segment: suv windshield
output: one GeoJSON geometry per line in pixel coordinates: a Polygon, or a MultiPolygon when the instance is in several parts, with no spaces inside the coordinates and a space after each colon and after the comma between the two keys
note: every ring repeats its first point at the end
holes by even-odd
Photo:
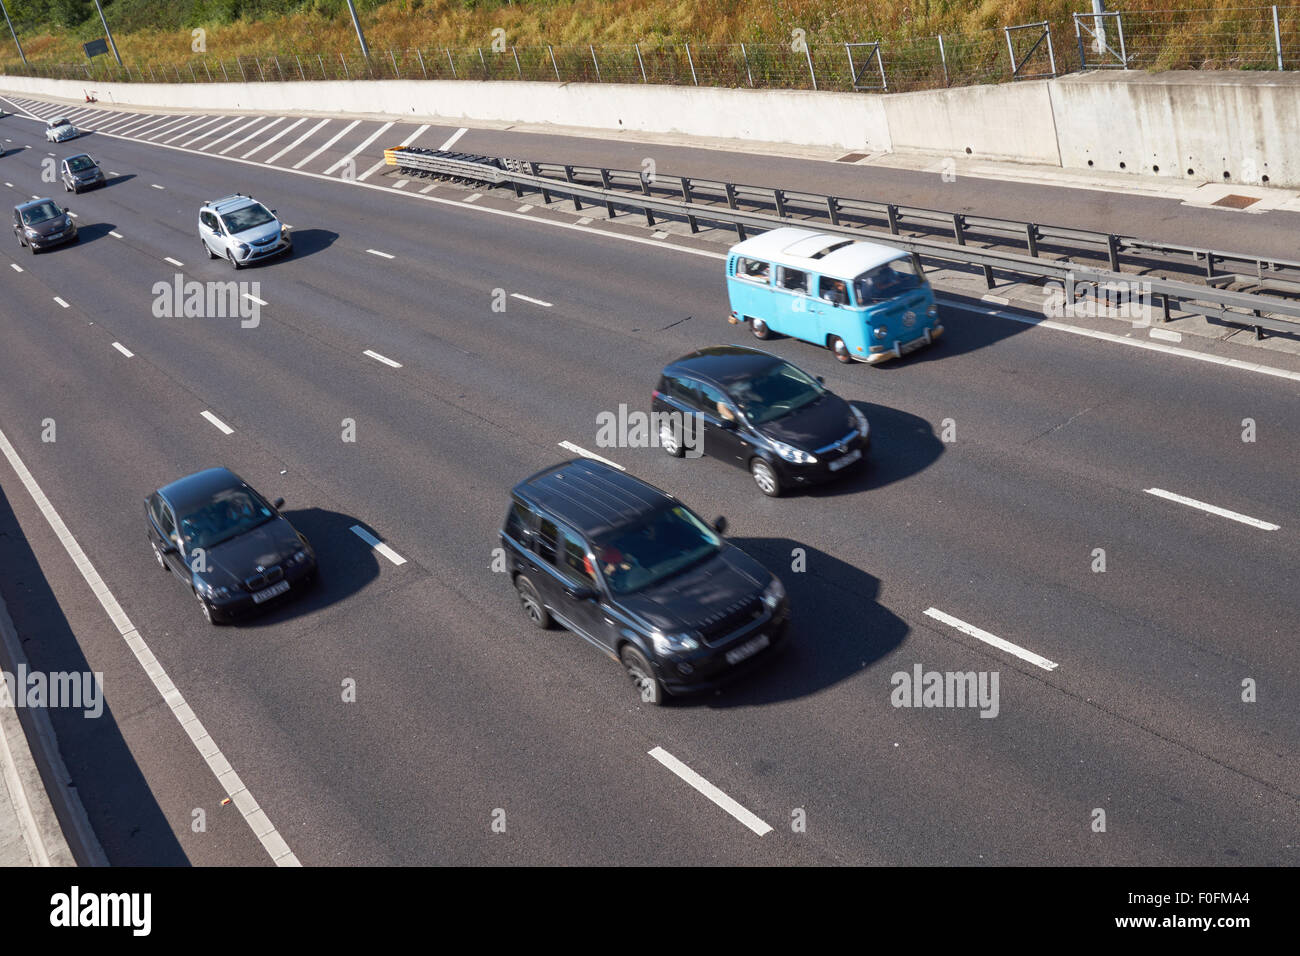
{"type": "Polygon", "coordinates": [[[921,285],[922,279],[915,270],[910,258],[900,258],[886,263],[858,276],[853,282],[858,303],[887,300],[917,288],[921,285]]]}
{"type": "Polygon", "coordinates": [[[61,216],[62,212],[54,202],[47,200],[23,211],[22,214],[24,225],[35,225],[61,216]]]}
{"type": "Polygon", "coordinates": [[[209,503],[181,518],[180,529],[188,547],[209,549],[272,519],[275,515],[271,507],[247,487],[226,489],[217,493],[209,503]]]}
{"type": "Polygon", "coordinates": [[[71,158],[68,162],[68,166],[71,172],[80,172],[95,168],[95,162],[88,156],[78,156],[71,158]]]}
{"type": "Polygon", "coordinates": [[[221,217],[229,233],[233,235],[275,221],[274,216],[261,203],[252,205],[225,214],[221,217]]]}
{"type": "Polygon", "coordinates": [[[642,524],[623,529],[597,545],[595,549],[605,579],[614,594],[629,594],[660,583],[690,566],[716,553],[720,545],[719,537],[683,505],[675,505],[657,512],[642,524]]]}
{"type": "Polygon", "coordinates": [[[753,425],[772,421],[817,401],[825,396],[826,390],[813,379],[792,365],[782,362],[749,379],[733,383],[729,387],[729,394],[753,425]]]}

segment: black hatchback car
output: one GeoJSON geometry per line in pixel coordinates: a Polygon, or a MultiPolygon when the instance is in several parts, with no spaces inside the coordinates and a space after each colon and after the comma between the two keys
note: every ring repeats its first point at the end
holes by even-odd
{"type": "Polygon", "coordinates": [[[14,207],[13,229],[20,245],[29,248],[33,254],[41,250],[78,240],[77,228],[67,210],[61,207],[50,198],[30,200],[14,207]]]}
{"type": "Polygon", "coordinates": [[[184,477],[153,492],[145,500],[147,534],[159,565],[179,578],[194,593],[204,619],[215,625],[313,583],[317,568],[315,553],[308,542],[279,512],[283,499],[269,503],[228,468],[212,468],[184,477]]]}
{"type": "Polygon", "coordinates": [[[722,538],[726,519],[719,518],[711,526],[666,492],[600,462],[579,458],[538,472],[516,485],[500,540],[514,587],[529,621],[543,629],[557,621],[621,663],[646,703],[661,704],[666,693],[683,694],[713,688],[769,654],[786,637],[789,609],[783,584],[756,560],[722,538]]]}
{"type": "Polygon", "coordinates": [[[759,489],[768,496],[778,496],[788,489],[834,478],[865,458],[870,444],[870,425],[863,414],[811,376],[777,356],[756,349],[737,346],[713,346],[696,351],[665,366],[652,397],[653,420],[658,422],[660,446],[676,457],[682,457],[691,443],[704,453],[750,471],[759,489]]]}

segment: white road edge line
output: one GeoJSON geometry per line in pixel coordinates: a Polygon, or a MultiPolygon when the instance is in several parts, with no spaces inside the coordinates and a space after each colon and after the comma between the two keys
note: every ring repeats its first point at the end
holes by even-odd
{"type": "Polygon", "coordinates": [[[583,457],[602,462],[621,471],[626,471],[624,466],[595,454],[575,444],[568,441],[557,442],[558,446],[570,451],[583,457]]]}
{"type": "Polygon", "coordinates": [[[197,717],[107,586],[13,447],[4,432],[0,430],[0,448],[59,540],[178,722],[216,777],[274,863],[279,866],[301,866],[300,862],[283,839],[197,717]]]}
{"type": "Polygon", "coordinates": [[[1224,509],[1190,498],[1186,497],[1158,488],[1143,489],[1146,493],[1215,515],[1233,520],[1266,531],[1273,531],[1280,530],[1280,525],[1275,524],[1224,509]]]}
{"type": "Polygon", "coordinates": [[[394,259],[396,256],[374,249],[367,249],[366,251],[371,254],[377,256],[387,259],[394,259]]]}
{"type": "Polygon", "coordinates": [[[229,426],[209,411],[206,410],[201,413],[203,417],[226,435],[232,434],[234,429],[229,426]]]}
{"type": "Polygon", "coordinates": [[[134,357],[134,353],[129,350],[119,342],[114,341],[111,345],[122,354],[129,358],[134,357]]]}
{"type": "Polygon", "coordinates": [[[510,293],[510,296],[539,306],[548,308],[552,307],[552,303],[541,300],[517,293],[510,293]]]}
{"type": "Polygon", "coordinates": [[[753,832],[760,837],[772,831],[772,827],[764,821],[661,747],[654,747],[648,754],[753,832]]]}
{"type": "Polygon", "coordinates": [[[406,559],[358,525],[350,529],[356,534],[374,550],[388,559],[395,565],[401,565],[406,563],[406,559]]]}
{"type": "Polygon", "coordinates": [[[1056,669],[1059,664],[945,613],[932,607],[923,612],[928,616],[944,623],[965,634],[1046,670],[1051,671],[1056,669]]]}
{"type": "Polygon", "coordinates": [[[402,368],[401,364],[390,359],[374,351],[368,349],[363,352],[364,355],[380,362],[394,368],[402,368]]]}

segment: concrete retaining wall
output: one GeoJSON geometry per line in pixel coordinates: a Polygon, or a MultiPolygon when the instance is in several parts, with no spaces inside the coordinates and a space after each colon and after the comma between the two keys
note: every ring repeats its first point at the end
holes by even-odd
{"type": "MultiPolygon", "coordinates": [[[[311,83],[167,84],[101,84],[94,89],[102,103],[183,109],[380,114],[427,120],[549,124],[614,131],[681,134],[874,152],[907,150],[946,155],[1225,182],[1300,187],[1300,74],[1175,72],[1158,74],[1097,72],[1048,80],[887,95],[604,84],[449,81],[336,81],[311,83]]],[[[83,99],[84,82],[3,76],[0,87],[13,92],[83,99]]]]}

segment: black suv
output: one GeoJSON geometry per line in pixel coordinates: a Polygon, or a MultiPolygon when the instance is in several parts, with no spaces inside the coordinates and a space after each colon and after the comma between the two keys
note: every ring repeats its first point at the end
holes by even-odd
{"type": "Polygon", "coordinates": [[[577,459],[542,470],[515,486],[501,539],[509,573],[526,615],[535,626],[548,629],[555,620],[621,662],[646,703],[662,704],[665,693],[682,694],[712,688],[768,654],[786,636],[789,614],[783,583],[754,559],[721,537],[727,523],[720,517],[710,526],[668,493],[597,461],[577,459]]]}
{"type": "Polygon", "coordinates": [[[653,420],[659,422],[659,445],[676,457],[682,457],[690,447],[750,471],[759,489],[768,496],[779,496],[785,489],[831,479],[865,458],[870,442],[870,425],[863,414],[812,377],[777,356],[756,349],[736,346],[713,346],[688,354],[665,367],[652,398],[653,420]]]}

